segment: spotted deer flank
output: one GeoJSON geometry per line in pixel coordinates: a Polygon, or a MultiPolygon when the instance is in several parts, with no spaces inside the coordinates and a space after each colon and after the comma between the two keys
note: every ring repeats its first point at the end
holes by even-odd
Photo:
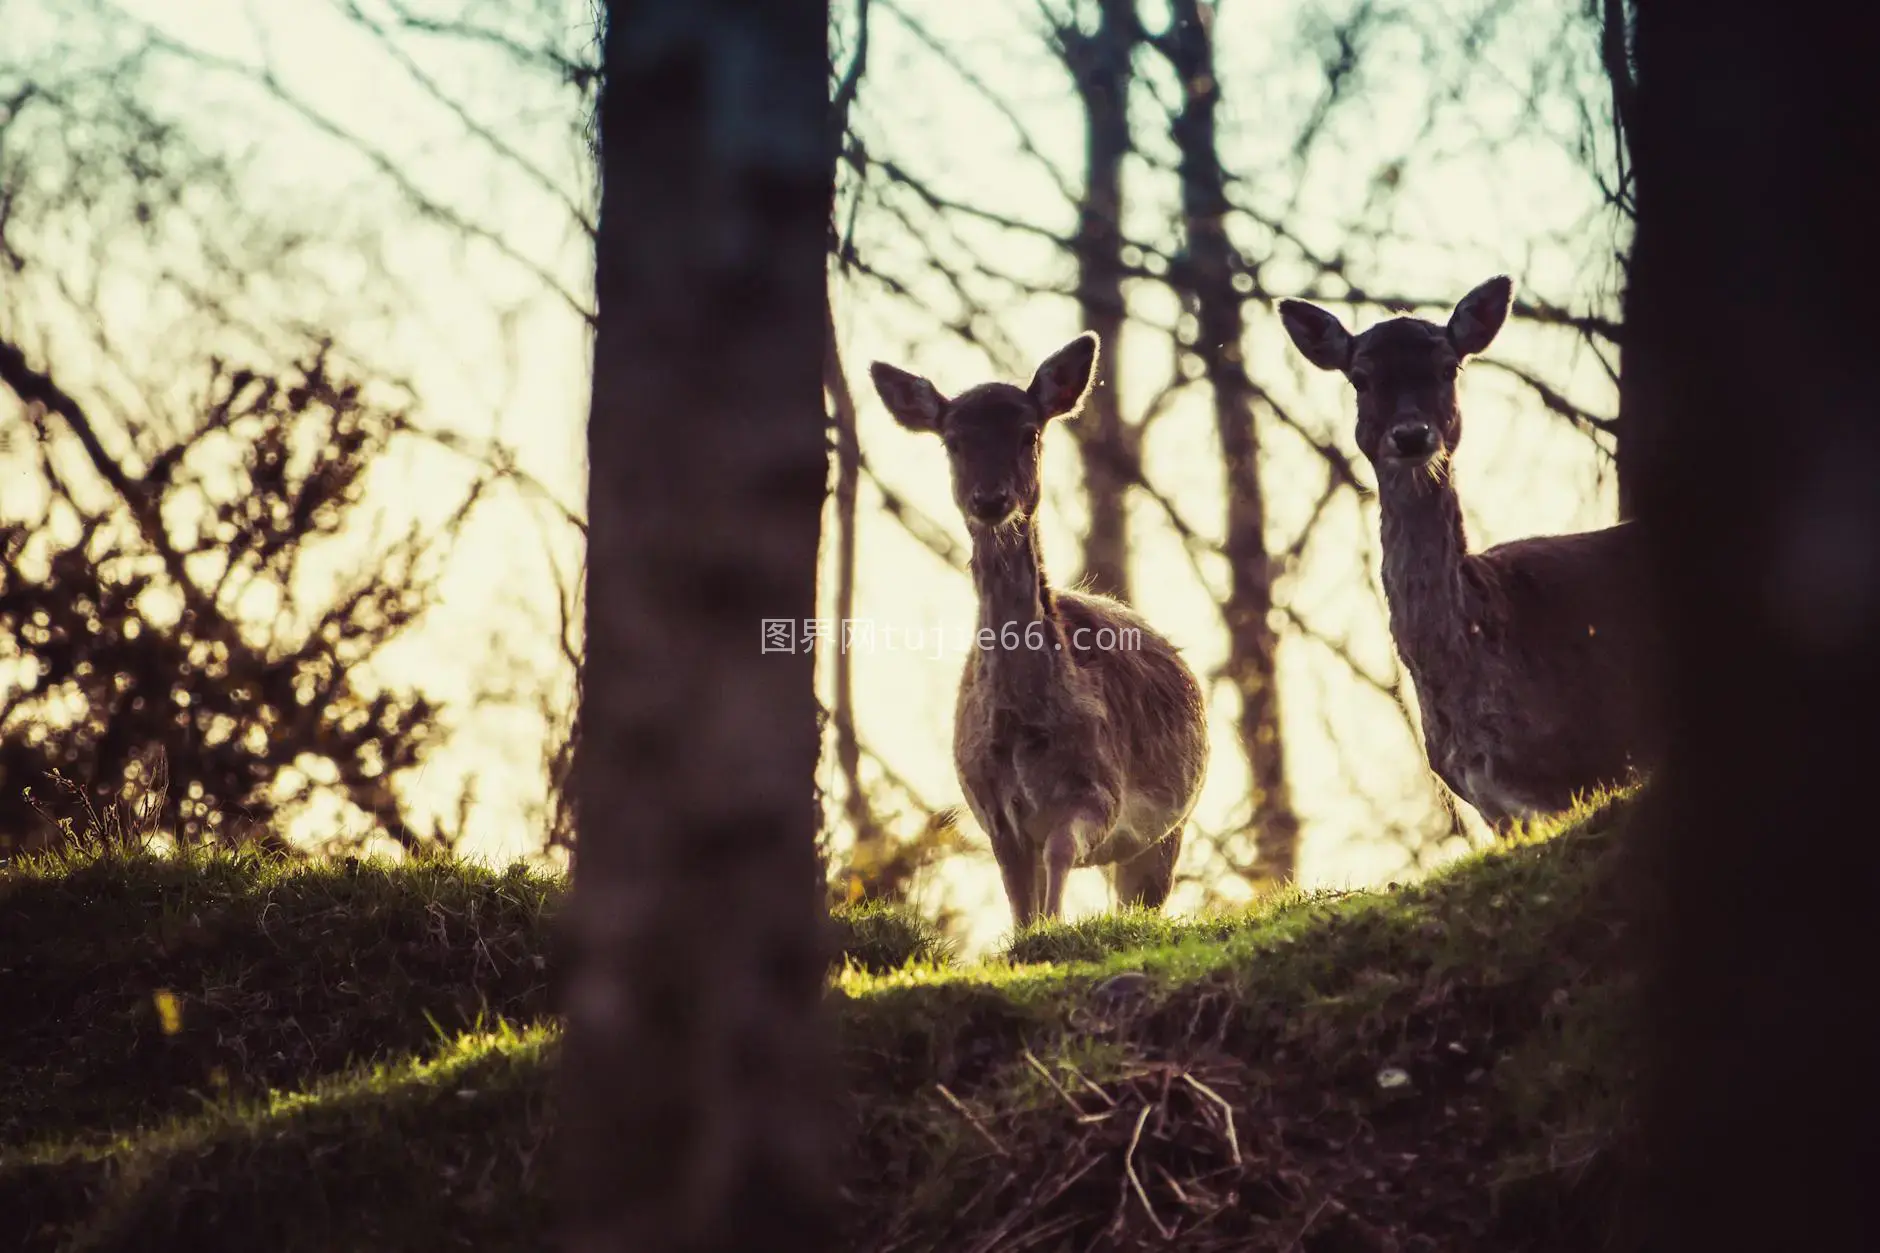
{"type": "Polygon", "coordinates": [[[1036,518],[1041,496],[1041,436],[1050,421],[1075,415],[1094,380],[1099,346],[1095,334],[1084,334],[1045,359],[1025,388],[1002,382],[978,384],[949,399],[926,379],[880,362],[870,368],[875,388],[888,411],[906,429],[939,436],[948,454],[955,500],[972,535],[972,571],[978,602],[978,630],[964,668],[957,698],[954,744],[956,766],[968,806],[988,835],[1017,925],[1060,916],[1066,876],[1075,867],[1105,866],[1120,903],[1160,909],[1170,893],[1186,822],[1199,795],[1209,754],[1202,686],[1172,644],[1118,600],[1052,588],[1042,566],[1036,518]]]}
{"type": "Polygon", "coordinates": [[[1415,317],[1395,317],[1354,336],[1330,312],[1298,300],[1280,302],[1282,321],[1298,350],[1318,368],[1344,373],[1357,397],[1356,443],[1376,473],[1381,516],[1382,572],[1392,635],[1416,688],[1429,764],[1443,781],[1503,834],[1519,820],[1570,808],[1575,798],[1649,768],[1656,755],[1638,671],[1648,644],[1639,586],[1641,553],[1635,524],[1519,540],[1470,553],[1452,463],[1463,432],[1455,385],[1463,362],[1488,348],[1505,321],[1513,293],[1509,278],[1496,276],[1466,294],[1443,326],[1415,317]]]}

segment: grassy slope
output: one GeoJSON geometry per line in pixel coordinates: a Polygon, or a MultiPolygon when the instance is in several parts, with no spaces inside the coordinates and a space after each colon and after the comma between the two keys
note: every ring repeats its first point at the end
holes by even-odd
{"type": "MultiPolygon", "coordinates": [[[[1624,811],[1608,807],[1562,835],[1472,859],[1405,891],[1300,897],[1262,914],[1197,921],[1111,919],[1022,938],[1014,962],[955,968],[930,962],[838,977],[834,1001],[851,1092],[846,1211],[857,1250],[1155,1248],[1172,1231],[1187,1250],[1511,1250],[1561,1247],[1563,1223],[1600,1214],[1598,1171],[1618,1119],[1616,913],[1606,882],[1624,811]]],[[[221,859],[201,866],[99,865],[0,881],[0,1158],[0,1249],[548,1250],[544,1148],[551,1118],[545,929],[554,883],[447,867],[286,872],[221,859]],[[176,1033],[165,1034],[156,988],[182,993],[176,1033]],[[463,1032],[479,1015],[519,1025],[463,1032]]],[[[923,941],[890,918],[849,920],[846,942],[880,967],[923,941]]]]}

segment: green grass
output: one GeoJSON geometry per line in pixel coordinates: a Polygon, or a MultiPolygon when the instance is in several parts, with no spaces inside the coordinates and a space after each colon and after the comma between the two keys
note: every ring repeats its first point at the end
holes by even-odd
{"type": "MultiPolygon", "coordinates": [[[[0,870],[0,1003],[7,1015],[0,1036],[0,1145],[52,1134],[101,1139],[227,1099],[258,1095],[379,1059],[427,1055],[467,1030],[544,1022],[550,1015],[553,908],[561,881],[518,864],[502,872],[464,863],[348,860],[314,866],[225,853],[172,858],[149,855],[32,861],[0,870]]],[[[881,972],[912,961],[945,962],[948,948],[930,925],[905,909],[868,905],[835,911],[835,961],[881,972]]]]}
{"type": "MultiPolygon", "coordinates": [[[[1597,1223],[1627,1082],[1611,853],[1622,844],[1624,802],[1595,810],[1566,832],[1473,857],[1399,892],[1298,895],[1263,911],[1186,921],[1137,915],[1035,931],[1014,940],[1007,959],[957,966],[916,919],[866,910],[843,921],[852,960],[831,984],[846,1082],[845,1248],[868,1250],[1157,1248],[1168,1229],[1185,1250],[1562,1249],[1575,1224],[1597,1223]]],[[[0,1092],[0,1249],[108,1253],[150,1250],[546,1250],[552,1247],[545,1177],[554,1035],[547,1021],[546,928],[557,885],[540,877],[436,867],[290,871],[227,858],[186,864],[94,863],[0,879],[0,1003],[8,1007],[0,1092]],[[166,1036],[154,988],[181,993],[181,1023],[166,1036]]]]}
{"type": "Polygon", "coordinates": [[[1196,939],[1225,940],[1252,929],[1271,928],[1280,916],[1310,909],[1315,905],[1347,897],[1352,893],[1339,891],[1300,892],[1288,890],[1252,908],[1220,911],[1194,917],[1179,917],[1156,911],[1128,909],[1067,923],[1038,924],[1009,938],[1001,953],[1008,961],[1022,963],[1097,961],[1112,953],[1161,947],[1196,939]]]}
{"type": "Polygon", "coordinates": [[[836,933],[836,945],[844,960],[869,973],[885,973],[912,963],[947,965],[955,959],[955,947],[933,924],[907,907],[866,902],[834,910],[832,918],[836,933]]]}

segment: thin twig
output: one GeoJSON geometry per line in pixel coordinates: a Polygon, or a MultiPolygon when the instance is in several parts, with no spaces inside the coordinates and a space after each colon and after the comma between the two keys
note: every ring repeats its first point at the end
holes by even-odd
{"type": "Polygon", "coordinates": [[[966,1105],[943,1084],[936,1083],[935,1087],[946,1101],[954,1107],[968,1122],[992,1147],[1000,1156],[1011,1156],[1010,1152],[984,1125],[978,1117],[974,1115],[966,1105]]]}
{"type": "Polygon", "coordinates": [[[1079,1081],[1107,1105],[1114,1109],[1117,1105],[1116,1100],[1086,1076],[1074,1065],[1068,1062],[1063,1062],[1064,1067],[1079,1081]]]}
{"type": "Polygon", "coordinates": [[[1234,1116],[1232,1107],[1217,1091],[1185,1071],[1180,1077],[1199,1093],[1214,1102],[1221,1109],[1225,1122],[1225,1136],[1229,1146],[1233,1164],[1238,1167],[1242,1165],[1242,1155],[1238,1144],[1234,1116]]]}
{"type": "Polygon", "coordinates": [[[1133,1160],[1142,1132],[1152,1108],[1150,1104],[1144,1104],[1136,1122],[1124,1161],[1126,1177],[1149,1219],[1163,1239],[1170,1239],[1173,1234],[1172,1230],[1164,1225],[1157,1215],[1135,1170],[1133,1160]]]}
{"type": "Polygon", "coordinates": [[[1315,1222],[1318,1217],[1330,1202],[1329,1196],[1322,1198],[1307,1216],[1299,1229],[1285,1247],[1285,1253],[1290,1253],[1293,1249],[1301,1248],[1304,1237],[1315,1222]]]}
{"type": "Polygon", "coordinates": [[[1028,1047],[1023,1052],[1024,1059],[1070,1107],[1081,1119],[1088,1117],[1086,1113],[1071,1095],[1036,1057],[1028,1047]]]}

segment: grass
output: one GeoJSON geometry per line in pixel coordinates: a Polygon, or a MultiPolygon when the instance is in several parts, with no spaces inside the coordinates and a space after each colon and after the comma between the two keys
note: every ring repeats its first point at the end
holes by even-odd
{"type": "MultiPolygon", "coordinates": [[[[846,1082],[845,1247],[864,1251],[1159,1248],[1166,1232],[1187,1250],[1450,1251],[1565,1248],[1605,1215],[1604,1188],[1626,1093],[1618,913],[1608,881],[1627,806],[1595,808],[1563,832],[1468,859],[1398,892],[1299,895],[1267,910],[1186,921],[1135,915],[1034,931],[1011,942],[1005,959],[962,966],[907,916],[863,910],[840,919],[848,958],[831,982],[846,1082]]],[[[547,929],[557,885],[547,878],[442,865],[287,870],[233,857],[185,863],[93,862],[0,878],[0,1000],[10,1015],[0,1054],[0,1248],[95,1253],[153,1250],[546,1250],[552,1247],[543,1152],[552,1118],[547,929]]]]}
{"type": "MultiPolygon", "coordinates": [[[[518,865],[502,872],[443,860],[404,864],[352,859],[321,865],[278,862],[247,854],[218,853],[176,858],[154,856],[49,858],[0,871],[0,1002],[8,1016],[0,1040],[0,1145],[48,1135],[105,1139],[222,1101],[251,1097],[384,1058],[428,1055],[461,1034],[505,1023],[522,1027],[546,1021],[551,1013],[552,921],[560,880],[518,865]]],[[[907,910],[871,905],[835,911],[835,963],[882,971],[912,960],[946,961],[948,949],[932,927],[907,910]]]]}

